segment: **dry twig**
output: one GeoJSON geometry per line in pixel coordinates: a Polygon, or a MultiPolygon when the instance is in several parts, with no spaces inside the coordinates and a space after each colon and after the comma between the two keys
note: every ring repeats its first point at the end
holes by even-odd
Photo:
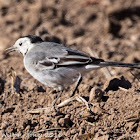
{"type": "MultiPolygon", "coordinates": [[[[79,102],[84,103],[86,105],[88,112],[90,109],[89,103],[82,97],[80,96],[75,96],[73,97],[72,97],[64,101],[57,105],[57,108],[61,108],[61,107],[65,106],[71,102],[75,100],[79,102]]],[[[28,113],[34,114],[38,114],[44,112],[45,110],[45,113],[49,113],[54,111],[53,107],[46,107],[44,108],[39,108],[32,110],[28,111],[28,113]]]]}
{"type": "Polygon", "coordinates": [[[14,69],[11,67],[10,73],[11,81],[11,87],[12,93],[16,93],[14,92],[19,93],[20,91],[20,86],[21,80],[19,76],[18,77],[14,69]]]}

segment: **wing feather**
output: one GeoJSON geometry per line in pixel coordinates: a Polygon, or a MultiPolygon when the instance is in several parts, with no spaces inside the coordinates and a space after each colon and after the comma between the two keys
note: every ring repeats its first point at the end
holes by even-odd
{"type": "Polygon", "coordinates": [[[102,59],[98,59],[90,56],[82,52],[75,50],[72,49],[64,46],[60,44],[54,43],[45,42],[40,44],[42,46],[36,46],[34,49],[35,53],[38,53],[38,55],[35,55],[42,58],[38,60],[36,67],[38,67],[38,69],[43,69],[41,70],[48,69],[54,69],[58,67],[69,66],[85,65],[90,64],[98,64],[102,61],[103,61],[102,59]],[[37,47],[40,47],[40,52],[37,52],[37,47]]]}

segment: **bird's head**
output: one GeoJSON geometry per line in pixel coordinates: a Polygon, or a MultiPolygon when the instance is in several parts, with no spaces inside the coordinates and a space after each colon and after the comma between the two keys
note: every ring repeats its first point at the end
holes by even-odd
{"type": "Polygon", "coordinates": [[[13,46],[7,49],[6,52],[7,53],[11,52],[16,51],[21,53],[25,56],[30,49],[37,43],[40,43],[44,41],[40,38],[40,37],[32,35],[27,35],[29,36],[25,36],[18,39],[13,46]]]}

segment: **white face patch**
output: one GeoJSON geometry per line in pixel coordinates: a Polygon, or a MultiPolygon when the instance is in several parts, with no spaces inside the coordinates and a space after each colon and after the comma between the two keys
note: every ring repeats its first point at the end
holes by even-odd
{"type": "Polygon", "coordinates": [[[29,38],[26,37],[18,39],[14,45],[14,46],[18,52],[22,53],[23,55],[27,55],[25,54],[29,51],[28,50],[32,48],[32,46],[29,38]]]}

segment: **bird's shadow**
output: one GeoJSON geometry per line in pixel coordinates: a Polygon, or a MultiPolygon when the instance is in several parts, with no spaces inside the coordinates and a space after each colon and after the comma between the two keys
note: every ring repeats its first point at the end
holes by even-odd
{"type": "Polygon", "coordinates": [[[120,79],[116,78],[115,78],[110,81],[108,86],[105,90],[105,92],[107,92],[111,90],[113,91],[117,91],[119,88],[120,87],[125,88],[123,89],[128,89],[132,87],[131,83],[122,76],[120,79]]]}

